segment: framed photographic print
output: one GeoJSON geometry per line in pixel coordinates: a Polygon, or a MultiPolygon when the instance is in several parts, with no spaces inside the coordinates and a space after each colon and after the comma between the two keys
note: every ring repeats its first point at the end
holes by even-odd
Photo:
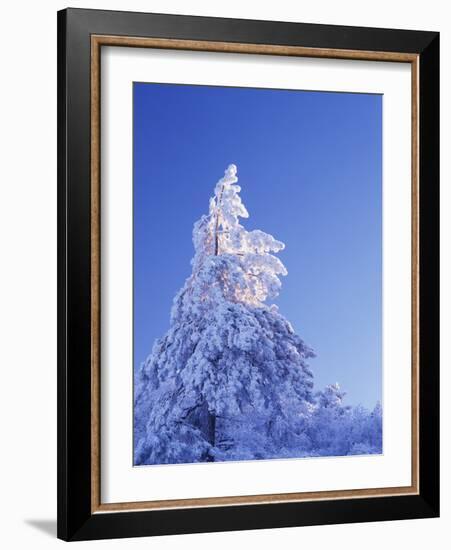
{"type": "Polygon", "coordinates": [[[58,13],[58,172],[59,208],[58,537],[74,540],[432,517],[439,514],[438,230],[439,224],[439,34],[428,32],[72,9],[58,13]]]}

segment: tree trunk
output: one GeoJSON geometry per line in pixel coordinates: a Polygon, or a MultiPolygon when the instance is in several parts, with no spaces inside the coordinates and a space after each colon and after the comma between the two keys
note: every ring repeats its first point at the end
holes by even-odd
{"type": "Polygon", "coordinates": [[[199,429],[206,441],[208,441],[213,446],[215,445],[216,435],[216,415],[208,410],[208,406],[205,400],[202,404],[191,410],[186,419],[190,424],[199,429]]]}
{"type": "Polygon", "coordinates": [[[216,221],[215,232],[215,255],[216,257],[219,253],[219,237],[218,233],[219,229],[219,209],[221,205],[222,201],[222,197],[224,188],[224,185],[222,185],[220,193],[218,200],[217,209],[216,221]]]}
{"type": "Polygon", "coordinates": [[[210,445],[215,446],[216,440],[216,415],[211,413],[207,410],[208,418],[208,441],[212,444],[210,445]]]}

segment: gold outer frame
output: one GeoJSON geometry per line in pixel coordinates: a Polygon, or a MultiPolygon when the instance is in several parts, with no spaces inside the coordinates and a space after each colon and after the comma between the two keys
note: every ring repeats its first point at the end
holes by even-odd
{"type": "Polygon", "coordinates": [[[91,35],[91,513],[100,513],[143,510],[154,510],[294,502],[408,495],[419,495],[419,55],[410,53],[331,49],[273,45],[134,37],[105,35],[91,35]],[[411,486],[274,494],[198,498],[134,502],[102,503],[100,488],[100,291],[100,210],[101,190],[100,157],[101,150],[100,135],[100,86],[101,78],[100,54],[102,46],[130,47],[286,56],[380,61],[409,63],[411,67],[411,178],[411,248],[412,362],[411,366],[412,376],[411,399],[412,405],[411,428],[411,442],[412,479],[411,486]]]}

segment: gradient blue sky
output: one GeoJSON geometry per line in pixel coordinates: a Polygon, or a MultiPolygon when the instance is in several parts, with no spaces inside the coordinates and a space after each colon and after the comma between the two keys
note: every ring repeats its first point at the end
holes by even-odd
{"type": "Polygon", "coordinates": [[[297,332],[318,356],[311,361],[317,389],[337,381],[347,393],[346,402],[371,407],[382,398],[381,334],[382,204],[382,99],[380,95],[134,83],[134,364],[139,365],[151,351],[154,340],[167,330],[172,299],[189,274],[193,249],[191,237],[193,223],[208,210],[208,202],[216,182],[230,162],[237,165],[242,199],[251,217],[242,223],[249,229],[260,229],[285,242],[286,248],[279,256],[288,269],[277,304],[297,332]]]}

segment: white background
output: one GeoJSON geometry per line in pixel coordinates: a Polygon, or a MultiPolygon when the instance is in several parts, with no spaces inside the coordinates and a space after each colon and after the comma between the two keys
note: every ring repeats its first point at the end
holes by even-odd
{"type": "Polygon", "coordinates": [[[411,402],[410,397],[411,375],[411,293],[410,289],[411,255],[411,220],[409,207],[411,196],[411,67],[402,63],[376,63],[369,61],[286,58],[281,62],[280,56],[207,53],[112,47],[102,52],[101,172],[102,176],[101,269],[102,273],[101,382],[101,503],[225,496],[409,486],[411,478],[411,402]],[[133,299],[132,134],[132,83],[150,79],[161,82],[383,93],[383,329],[383,455],[290,460],[269,460],[132,468],[133,354],[133,299]]]}
{"type": "MultiPolygon", "coordinates": [[[[55,539],[56,491],[56,10],[65,7],[65,3],[48,0],[45,4],[28,1],[2,6],[2,82],[0,87],[1,163],[0,234],[1,238],[0,303],[1,426],[0,491],[1,545],[6,548],[52,548],[63,543],[55,539]]],[[[451,275],[450,208],[450,112],[451,20],[441,0],[398,2],[379,0],[377,4],[351,0],[296,3],[289,0],[249,2],[230,0],[221,4],[208,1],[119,1],[77,2],[72,0],[71,6],[310,22],[435,30],[441,31],[442,53],[442,281],[448,281],[442,288],[442,454],[442,519],[215,534],[86,543],[82,547],[143,548],[151,545],[156,549],[201,549],[255,546],[263,548],[333,547],[351,549],[394,548],[401,545],[410,549],[443,548],[445,537],[449,538],[451,514],[450,471],[451,402],[447,390],[450,386],[450,286],[451,275]]]]}

